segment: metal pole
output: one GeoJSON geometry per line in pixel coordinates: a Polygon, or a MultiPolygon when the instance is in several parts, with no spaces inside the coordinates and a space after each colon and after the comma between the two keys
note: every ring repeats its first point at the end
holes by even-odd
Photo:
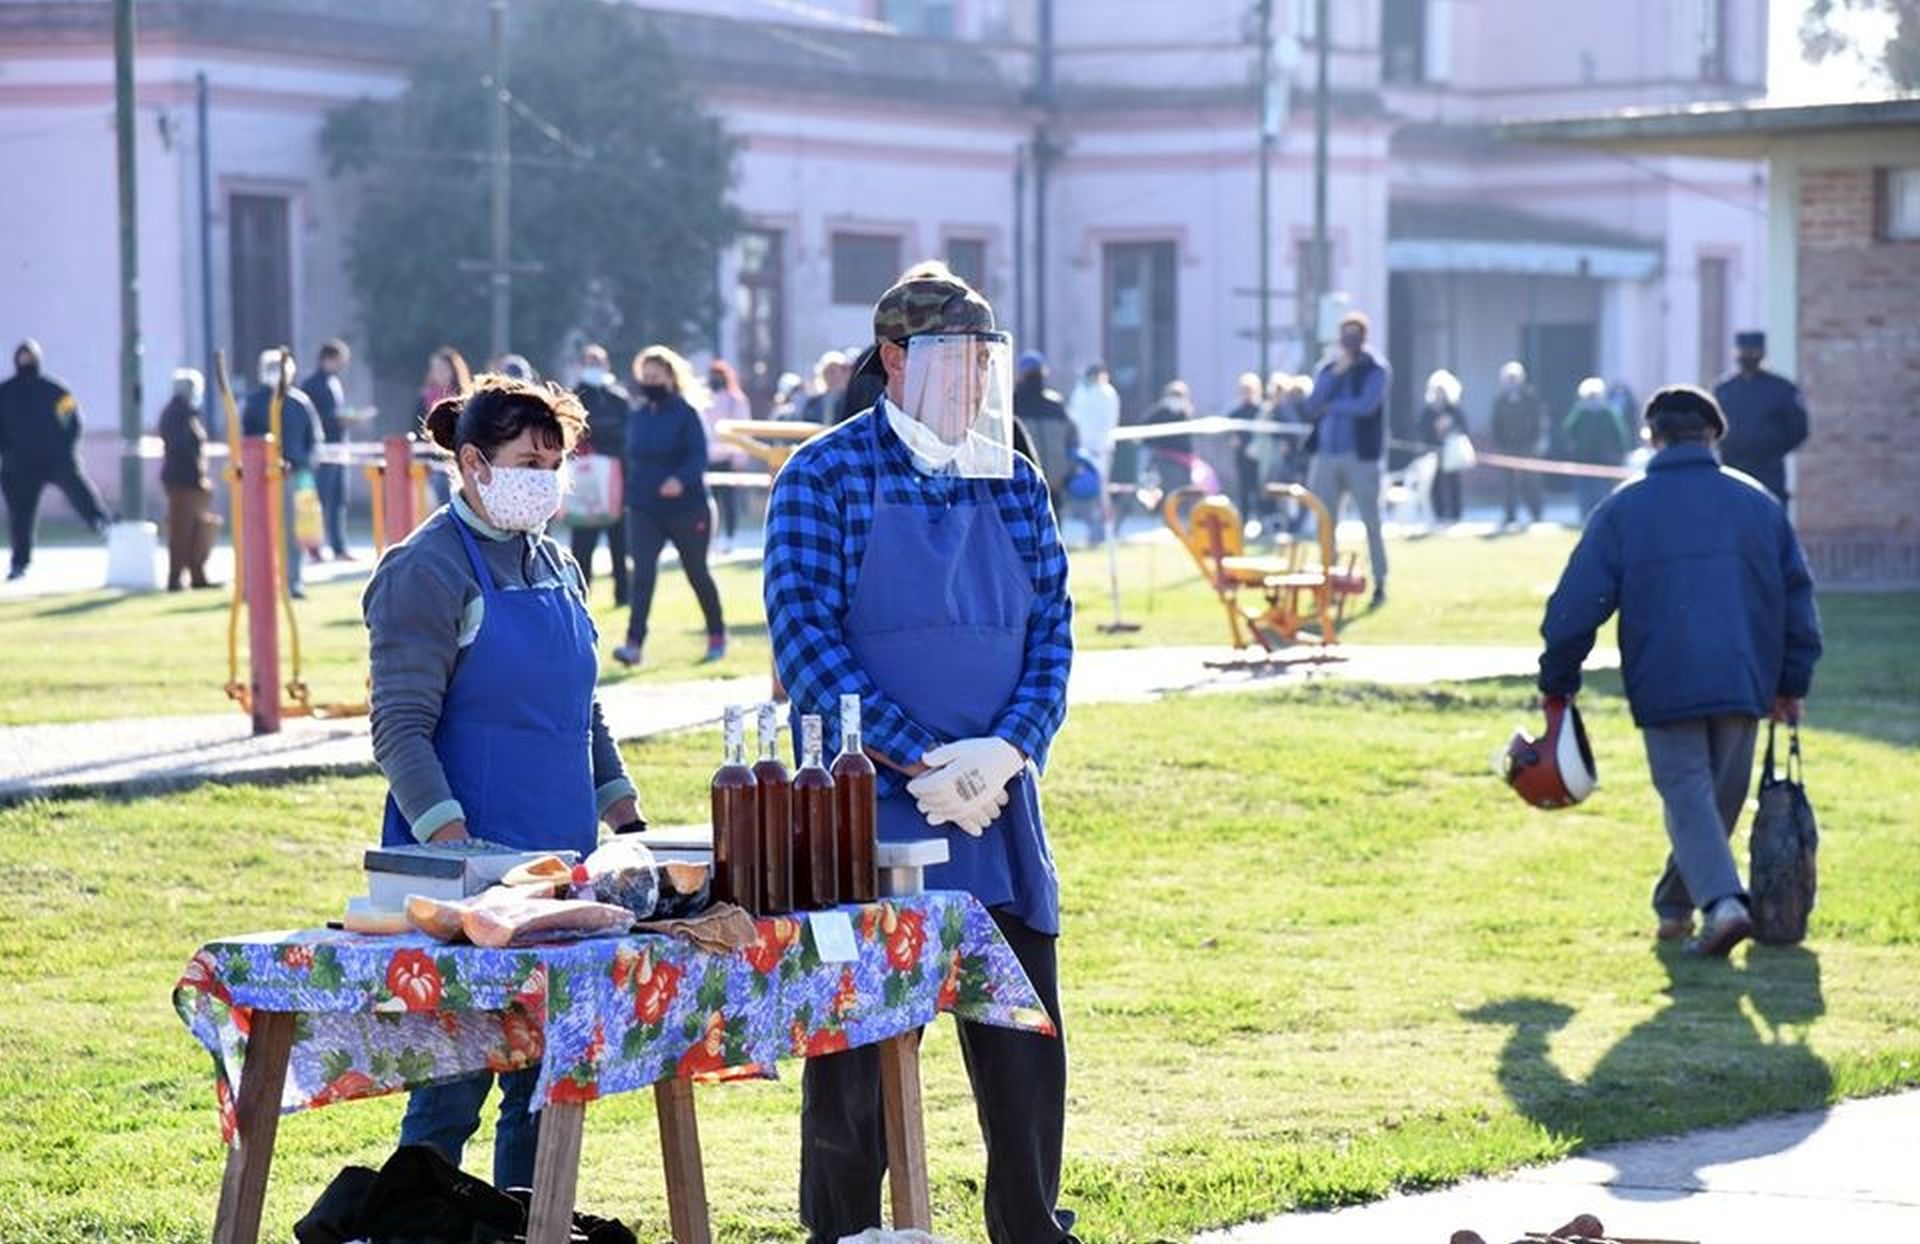
{"type": "Polygon", "coordinates": [[[508,121],[506,12],[508,0],[490,0],[489,24],[492,55],[492,106],[490,110],[491,232],[491,353],[496,359],[509,351],[512,277],[509,262],[510,139],[508,121]]]}
{"type": "Polygon", "coordinates": [[[115,86],[121,303],[121,354],[120,421],[123,436],[120,511],[128,520],[143,518],[143,465],[137,448],[142,431],[141,365],[143,352],[139,316],[135,118],[133,87],[133,56],[135,29],[133,0],[115,0],[115,86]]]}
{"type": "Polygon", "coordinates": [[[1330,0],[1316,0],[1316,60],[1313,255],[1313,300],[1307,332],[1308,354],[1306,365],[1311,369],[1317,365],[1323,345],[1320,335],[1321,308],[1330,285],[1330,261],[1327,232],[1328,190],[1329,92],[1330,0]]]}
{"type": "Polygon", "coordinates": [[[1016,148],[1013,178],[1014,207],[1013,222],[1014,290],[1013,323],[1024,329],[1026,308],[1027,262],[1025,221],[1026,215],[1026,154],[1024,145],[1016,148]]]}
{"type": "Polygon", "coordinates": [[[1275,137],[1272,25],[1272,0],[1261,0],[1259,7],[1260,71],[1260,117],[1258,180],[1258,254],[1259,276],[1258,345],[1259,373],[1263,386],[1270,373],[1271,303],[1271,180],[1270,157],[1275,137]]]}
{"type": "Polygon", "coordinates": [[[249,537],[244,546],[244,563],[235,571],[244,575],[248,622],[250,669],[249,691],[254,735],[274,734],[282,727],[278,621],[279,583],[274,534],[270,456],[278,454],[278,444],[269,438],[249,436],[241,442],[241,511],[249,537]]]}
{"type": "MultiPolygon", "coordinates": [[[[209,388],[215,371],[215,330],[214,325],[212,231],[213,207],[211,189],[209,135],[209,88],[206,74],[201,72],[196,75],[197,158],[200,206],[199,237],[201,256],[200,280],[202,301],[201,314],[204,351],[209,388]]],[[[209,401],[209,411],[215,405],[209,401]]]]}
{"type": "Polygon", "coordinates": [[[1032,337],[1035,348],[1043,352],[1047,349],[1047,298],[1049,282],[1048,244],[1048,193],[1050,166],[1056,153],[1049,128],[1054,106],[1054,0],[1039,0],[1039,50],[1035,96],[1043,117],[1034,134],[1034,317],[1032,337]]]}

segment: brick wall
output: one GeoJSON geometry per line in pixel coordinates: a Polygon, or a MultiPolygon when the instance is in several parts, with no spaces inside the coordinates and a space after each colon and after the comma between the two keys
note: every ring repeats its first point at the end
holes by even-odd
{"type": "Polygon", "coordinates": [[[1817,576],[1826,582],[1920,583],[1920,241],[1885,241],[1878,237],[1877,180],[1874,169],[1804,170],[1800,186],[1798,380],[1806,395],[1811,424],[1809,440],[1797,456],[1798,525],[1817,576]]]}

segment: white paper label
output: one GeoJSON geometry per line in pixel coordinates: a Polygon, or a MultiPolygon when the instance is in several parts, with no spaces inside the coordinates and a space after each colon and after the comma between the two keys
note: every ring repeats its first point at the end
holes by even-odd
{"type": "Polygon", "coordinates": [[[855,961],[858,957],[858,949],[851,920],[846,913],[839,911],[821,911],[808,914],[808,918],[817,951],[822,961],[830,963],[855,961]]]}

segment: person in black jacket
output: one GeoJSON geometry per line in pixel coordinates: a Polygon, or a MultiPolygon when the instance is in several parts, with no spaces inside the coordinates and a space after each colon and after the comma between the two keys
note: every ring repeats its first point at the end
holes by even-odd
{"type": "Polygon", "coordinates": [[[625,500],[633,562],[629,621],[625,642],[613,652],[616,659],[629,667],[641,664],[660,555],[671,541],[703,612],[708,638],[705,662],[717,661],[726,655],[726,635],[718,591],[707,562],[715,516],[704,478],[708,459],[707,438],[697,410],[688,399],[698,384],[686,359],[662,344],[643,349],[632,364],[639,395],[627,423],[625,500]]]}
{"type": "Polygon", "coordinates": [[[1339,353],[1318,369],[1304,412],[1313,425],[1304,449],[1312,456],[1308,487],[1323,503],[1337,525],[1344,498],[1351,495],[1365,527],[1375,588],[1372,604],[1376,608],[1385,603],[1387,567],[1379,504],[1386,400],[1390,378],[1390,367],[1365,349],[1371,323],[1363,313],[1348,314],[1339,324],[1339,353]]]}
{"type": "MultiPolygon", "coordinates": [[[[599,344],[588,344],[581,352],[580,379],[574,390],[588,416],[585,439],[575,453],[608,456],[619,462],[624,456],[631,399],[612,372],[607,350],[599,344]]],[[[591,585],[593,560],[603,531],[606,537],[612,561],[612,580],[616,608],[629,605],[631,572],[625,522],[618,518],[606,526],[574,525],[571,530],[571,551],[587,583],[591,585]]]]}
{"type": "MultiPolygon", "coordinates": [[[[300,386],[314,407],[319,422],[322,444],[343,445],[346,441],[346,403],[342,377],[351,359],[350,348],[339,338],[329,338],[319,346],[316,369],[300,386]]],[[[346,466],[341,463],[318,463],[314,468],[314,479],[322,514],[326,544],[335,560],[354,561],[347,544],[346,527],[347,511],[346,466]]]]}
{"type": "Polygon", "coordinates": [[[172,397],[161,414],[157,431],[164,445],[160,479],[167,495],[168,564],[167,591],[178,591],[188,584],[195,588],[212,587],[205,570],[218,520],[209,513],[212,493],[205,462],[206,429],[202,420],[203,377],[196,369],[181,368],[172,375],[172,397]]]}
{"type": "Polygon", "coordinates": [[[1013,397],[1014,416],[1024,427],[1031,442],[1056,515],[1064,514],[1066,482],[1072,471],[1079,444],[1078,432],[1070,417],[1061,394],[1047,386],[1047,367],[1045,357],[1039,351],[1026,351],[1019,357],[1013,397]]]}
{"type": "MultiPolygon", "coordinates": [[[[1489,423],[1493,445],[1502,454],[1514,457],[1545,457],[1549,441],[1545,405],[1529,382],[1524,365],[1518,361],[1509,361],[1500,368],[1498,392],[1490,410],[1489,423]]],[[[1502,471],[1504,490],[1504,527],[1514,527],[1522,502],[1534,523],[1540,521],[1543,513],[1543,490],[1540,476],[1534,472],[1507,468],[1502,471]]]]}
{"type": "Polygon", "coordinates": [[[1737,368],[1717,382],[1713,394],[1726,415],[1729,427],[1719,452],[1725,465],[1750,475],[1784,504],[1788,499],[1785,458],[1807,440],[1809,423],[1801,392],[1792,381],[1761,366],[1765,356],[1765,336],[1759,331],[1747,331],[1735,334],[1737,368]]]}
{"type": "Polygon", "coordinates": [[[14,351],[15,375],[0,385],[0,495],[4,496],[12,542],[10,580],[22,579],[31,561],[40,498],[48,484],[57,487],[87,524],[102,536],[111,521],[100,495],[81,467],[78,451],[81,423],[77,399],[63,383],[42,373],[42,350],[36,341],[27,338],[14,351]]]}

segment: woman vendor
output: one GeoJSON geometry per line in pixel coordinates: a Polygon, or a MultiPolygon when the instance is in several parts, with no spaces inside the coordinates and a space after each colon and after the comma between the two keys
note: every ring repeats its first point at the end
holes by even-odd
{"type": "MultiPolygon", "coordinates": [[[[641,819],[634,791],[596,700],[596,633],[584,603],[584,582],[577,566],[544,531],[560,504],[560,464],[584,428],[584,410],[566,390],[484,374],[466,392],[440,400],[424,417],[426,435],[455,455],[459,483],[449,502],[383,556],[362,600],[371,646],[371,731],[375,757],[390,783],[382,840],[387,846],[477,838],[521,849],[591,851],[597,839],[596,818],[618,829],[641,819]]],[[[429,1143],[458,1165],[464,1144],[476,1130],[494,1076],[486,1073],[414,1091],[401,1126],[401,1144],[429,1143]]],[[[530,1186],[539,1130],[527,1107],[539,1070],[504,1073],[492,1176],[497,1187],[530,1186]]]]}

